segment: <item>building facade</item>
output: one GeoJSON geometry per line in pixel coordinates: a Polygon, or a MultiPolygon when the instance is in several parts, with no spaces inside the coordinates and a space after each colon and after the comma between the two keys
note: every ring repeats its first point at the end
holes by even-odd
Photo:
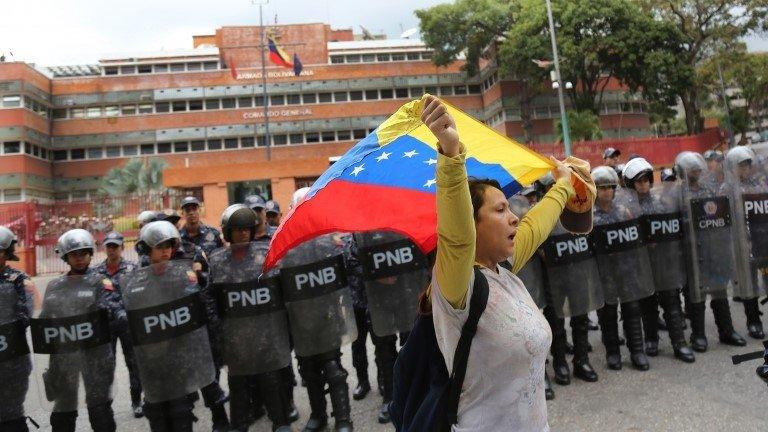
{"type": "MultiPolygon", "coordinates": [[[[214,223],[225,206],[255,192],[277,200],[286,208],[294,189],[311,184],[327,167],[330,157],[341,155],[408,100],[429,93],[439,96],[505,134],[521,141],[523,135],[519,113],[517,82],[500,79],[492,61],[485,64],[478,76],[468,77],[461,70],[461,59],[448,67],[436,67],[431,61],[431,52],[420,40],[360,40],[349,30],[335,30],[323,23],[270,26],[267,30],[287,52],[298,54],[304,67],[299,77],[286,68],[266,67],[266,93],[269,136],[265,124],[260,27],[222,27],[211,35],[194,36],[192,50],[137,54],[104,59],[95,65],[52,67],[44,68],[21,62],[0,63],[0,206],[26,201],[51,202],[89,200],[96,196],[103,174],[135,157],[161,157],[169,164],[162,177],[166,186],[201,194],[206,204],[206,219],[214,223]]],[[[628,95],[618,83],[608,83],[600,118],[605,137],[647,137],[650,128],[645,103],[628,95]]],[[[555,139],[554,124],[560,116],[555,92],[536,98],[534,116],[534,133],[536,142],[551,142],[555,139]]]]}

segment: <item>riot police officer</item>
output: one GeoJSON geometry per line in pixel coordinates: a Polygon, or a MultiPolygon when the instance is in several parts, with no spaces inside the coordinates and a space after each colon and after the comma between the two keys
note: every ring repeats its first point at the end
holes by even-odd
{"type": "MultiPolygon", "coordinates": [[[[93,269],[94,271],[109,278],[113,284],[116,297],[121,301],[120,278],[136,269],[138,264],[122,257],[122,253],[124,249],[124,236],[117,232],[110,232],[105,237],[103,244],[106,252],[107,258],[93,269]]],[[[143,416],[143,410],[141,396],[142,392],[139,375],[135,363],[135,358],[128,330],[126,327],[117,337],[120,342],[126,367],[129,375],[130,393],[134,417],[139,418],[143,416]]],[[[118,340],[116,339],[112,341],[113,351],[118,340]]]]}
{"type": "Polygon", "coordinates": [[[257,226],[263,223],[252,210],[241,204],[235,204],[227,208],[222,215],[221,226],[224,237],[230,246],[215,251],[210,258],[212,291],[216,298],[222,321],[220,328],[224,362],[228,367],[231,398],[230,406],[232,426],[237,430],[246,431],[252,422],[251,411],[254,392],[260,392],[273,426],[273,431],[290,431],[288,414],[290,410],[289,399],[284,383],[282,371],[291,361],[291,352],[287,316],[276,276],[259,279],[269,242],[256,241],[257,226]]]}
{"type": "Polygon", "coordinates": [[[143,254],[148,257],[148,265],[127,275],[123,282],[123,298],[129,314],[131,336],[145,394],[144,413],[153,432],[192,432],[193,412],[195,391],[201,390],[213,414],[214,430],[228,430],[223,394],[215,394],[215,370],[205,322],[216,319],[205,305],[204,293],[198,283],[199,263],[194,263],[181,248],[181,240],[177,228],[167,221],[153,221],[141,229],[138,245],[143,254]],[[161,317],[174,318],[175,326],[159,326],[161,317]]]}
{"type": "Polygon", "coordinates": [[[33,283],[27,274],[7,265],[7,261],[18,261],[19,259],[15,254],[16,237],[7,227],[0,227],[0,342],[0,380],[4,383],[0,387],[0,430],[11,432],[28,432],[24,410],[24,401],[27,394],[32,366],[25,334],[32,312],[32,294],[35,290],[33,283]]]}
{"type": "Polygon", "coordinates": [[[184,226],[179,231],[182,239],[192,243],[201,248],[207,256],[216,249],[224,245],[219,232],[214,228],[201,222],[200,217],[200,202],[195,196],[186,196],[181,203],[181,207],[185,220],[184,226]]]}
{"type": "Polygon", "coordinates": [[[268,200],[265,205],[265,210],[266,214],[267,224],[272,227],[276,227],[280,224],[282,216],[281,210],[278,202],[274,200],[268,200]]]}
{"type": "Polygon", "coordinates": [[[685,283],[685,263],[681,253],[682,249],[679,192],[673,183],[666,182],[657,187],[653,187],[653,169],[649,162],[643,158],[639,157],[628,162],[622,173],[626,187],[636,191],[643,214],[643,231],[653,273],[656,293],[641,300],[643,312],[643,325],[645,333],[646,354],[653,357],[657,356],[659,351],[658,318],[658,307],[660,303],[664,311],[664,318],[675,356],[682,361],[690,363],[695,361],[694,353],[687,344],[683,327],[684,318],[679,293],[685,283]]]}
{"type": "MultiPolygon", "coordinates": [[[[268,223],[267,208],[267,201],[261,196],[256,194],[254,195],[250,195],[246,197],[243,204],[245,205],[256,213],[260,220],[266,221],[265,225],[266,229],[266,234],[271,236],[275,233],[276,229],[276,225],[273,226],[271,223],[268,223]]],[[[278,211],[279,213],[279,207],[277,207],[278,211]]]]}
{"type": "Polygon", "coordinates": [[[735,261],[731,227],[731,211],[730,202],[727,196],[713,188],[714,180],[708,180],[706,174],[707,167],[704,158],[698,153],[686,151],[676,156],[675,167],[681,191],[684,224],[685,255],[687,266],[687,284],[684,290],[687,313],[691,323],[691,347],[698,352],[705,352],[708,348],[705,326],[705,303],[707,295],[711,296],[710,306],[712,309],[721,343],[736,346],[743,346],[747,344],[742,336],[736,332],[733,326],[727,292],[728,286],[735,277],[735,261]]]}
{"type": "Polygon", "coordinates": [[[48,284],[39,316],[32,321],[32,338],[37,360],[35,366],[41,368],[45,399],[53,403],[50,421],[53,432],[74,431],[78,414],[79,391],[83,391],[91,426],[94,431],[116,431],[116,425],[112,408],[112,387],[114,378],[115,358],[110,342],[126,323],[125,311],[115,295],[113,286],[110,280],[92,271],[89,267],[95,248],[95,241],[90,233],[82,229],[74,229],[64,233],[58,240],[56,251],[70,268],[68,273],[53,280],[48,284]],[[61,327],[70,327],[90,329],[75,341],[65,336],[50,338],[61,327]]]}
{"type": "Polygon", "coordinates": [[[645,353],[639,300],[653,293],[654,288],[648,253],[639,235],[641,211],[634,193],[624,189],[618,189],[619,178],[614,169],[606,166],[593,168],[592,177],[597,187],[597,197],[593,215],[594,227],[591,236],[597,258],[600,277],[605,299],[605,306],[597,311],[602,333],[602,339],[606,349],[606,358],[609,369],[618,370],[622,367],[619,343],[618,320],[617,310],[620,302],[625,337],[633,366],[638,370],[645,371],[650,367],[645,353]]]}

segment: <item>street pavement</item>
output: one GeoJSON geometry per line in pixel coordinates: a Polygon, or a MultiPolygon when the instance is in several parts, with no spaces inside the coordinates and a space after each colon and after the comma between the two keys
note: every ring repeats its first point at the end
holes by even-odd
{"type": "MultiPolygon", "coordinates": [[[[754,373],[761,360],[732,366],[730,356],[762,349],[760,341],[749,339],[747,348],[728,347],[718,343],[716,329],[710,312],[707,318],[710,351],[697,355],[696,364],[686,364],[674,359],[666,332],[661,332],[660,356],[651,360],[651,371],[641,372],[632,369],[627,350],[623,347],[624,367],[623,371],[609,371],[606,367],[599,332],[590,332],[590,341],[594,348],[591,359],[600,376],[598,383],[585,383],[575,379],[570,386],[555,386],[556,399],[548,402],[550,427],[554,431],[604,431],[608,432],[683,431],[724,431],[755,432],[768,430],[768,388],[754,373]]],[[[119,352],[114,407],[118,431],[135,432],[149,430],[146,419],[134,419],[131,412],[127,372],[119,352]]],[[[379,425],[376,420],[381,399],[375,389],[362,401],[352,401],[353,419],[357,431],[394,431],[391,425],[379,425]]],[[[42,425],[40,430],[49,430],[48,413],[43,410],[36,393],[38,385],[34,373],[26,406],[28,414],[42,425]]],[[[292,426],[294,430],[300,431],[309,414],[305,388],[298,386],[295,397],[302,418],[292,426]]],[[[210,413],[202,404],[202,400],[196,403],[195,414],[200,420],[194,426],[195,431],[210,431],[210,413]]],[[[350,374],[348,381],[351,390],[356,384],[356,376],[351,364],[350,346],[343,348],[343,362],[350,374]]],[[[731,305],[737,330],[745,334],[743,308],[737,303],[731,305]]],[[[368,349],[371,381],[374,387],[376,377],[372,346],[369,340],[368,349]]],[[[250,431],[268,432],[272,429],[265,417],[251,427],[250,431]]],[[[81,409],[77,431],[90,431],[86,411],[81,409]]],[[[47,279],[36,279],[37,287],[44,287],[47,279]]],[[[225,371],[221,383],[226,388],[225,371]]]]}

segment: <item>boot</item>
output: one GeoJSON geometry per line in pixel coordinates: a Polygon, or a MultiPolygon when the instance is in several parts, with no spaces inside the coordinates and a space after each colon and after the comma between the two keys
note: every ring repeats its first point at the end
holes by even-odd
{"type": "Polygon", "coordinates": [[[349,399],[348,392],[348,388],[346,381],[334,380],[329,376],[329,390],[331,402],[333,409],[333,416],[335,420],[334,431],[352,431],[353,429],[352,425],[349,399]]]}
{"type": "Polygon", "coordinates": [[[324,383],[320,380],[318,380],[314,379],[305,379],[309,403],[311,411],[310,417],[303,430],[305,432],[312,432],[325,430],[327,425],[326,400],[325,396],[324,383]]]}
{"type": "Polygon", "coordinates": [[[589,362],[588,351],[589,353],[588,332],[588,316],[577,316],[571,318],[571,322],[572,336],[574,344],[574,355],[573,362],[574,376],[588,382],[596,382],[599,377],[589,362]]]}
{"type": "Polygon", "coordinates": [[[552,386],[548,373],[545,371],[545,396],[546,400],[554,400],[555,398],[555,393],[552,386]]]}
{"type": "Polygon", "coordinates": [[[642,321],[645,337],[645,351],[648,356],[654,357],[658,356],[659,351],[658,348],[659,338],[658,333],[659,329],[658,324],[659,319],[658,312],[658,302],[657,295],[654,294],[641,300],[640,301],[642,312],[642,321]]]}
{"type": "Polygon", "coordinates": [[[148,403],[144,407],[145,415],[149,423],[151,432],[170,432],[171,430],[170,420],[166,415],[161,405],[148,403]]]}
{"type": "Polygon", "coordinates": [[[211,406],[210,409],[212,416],[212,432],[224,432],[228,431],[230,426],[228,416],[223,404],[211,406]]]}
{"type": "Polygon", "coordinates": [[[358,383],[353,392],[353,399],[358,401],[363,399],[367,396],[371,389],[370,383],[366,372],[358,371],[358,383]]]}
{"type": "Polygon", "coordinates": [[[386,424],[390,422],[391,420],[388,408],[390,402],[386,401],[381,404],[379,412],[378,419],[377,419],[379,424],[386,424]]]}
{"type": "Polygon", "coordinates": [[[76,410],[72,412],[53,412],[50,417],[51,428],[52,432],[75,432],[76,426],[76,421],[78,414],[76,410]]]}
{"type": "Polygon", "coordinates": [[[722,298],[720,299],[712,299],[710,302],[710,307],[712,308],[718,330],[720,342],[732,346],[746,346],[746,340],[739,334],[734,329],[731,316],[729,304],[727,298],[722,298]]]}
{"type": "Polygon", "coordinates": [[[649,365],[648,360],[644,351],[644,345],[642,327],[642,314],[639,301],[633,301],[621,304],[624,333],[627,340],[627,346],[630,352],[630,357],[633,365],[636,370],[645,371],[649,369],[649,365]]]}
{"type": "Polygon", "coordinates": [[[612,370],[621,370],[622,366],[619,339],[617,305],[606,304],[602,308],[598,310],[598,317],[602,335],[602,341],[606,350],[606,359],[608,368],[612,370]]]}
{"type": "Polygon", "coordinates": [[[750,337],[760,340],[764,339],[765,335],[760,317],[762,313],[759,308],[758,299],[756,298],[744,300],[744,307],[747,320],[747,326],[750,337]]]}
{"type": "Polygon", "coordinates": [[[111,406],[111,402],[107,403],[88,407],[88,413],[90,424],[94,432],[116,432],[116,423],[114,419],[114,414],[111,406]]]}
{"type": "Polygon", "coordinates": [[[26,417],[22,417],[16,419],[5,421],[0,422],[0,431],[13,432],[28,432],[29,430],[26,422],[27,418],[26,417]]]}
{"type": "Polygon", "coordinates": [[[377,369],[380,369],[381,381],[383,392],[382,397],[383,401],[379,411],[378,420],[379,424],[385,424],[390,422],[391,420],[388,408],[389,403],[392,401],[394,389],[394,365],[397,354],[396,347],[397,340],[393,337],[387,337],[383,338],[375,337],[373,339],[376,345],[377,369]]]}
{"type": "Polygon", "coordinates": [[[664,321],[667,325],[667,329],[674,352],[675,357],[687,363],[691,363],[695,362],[695,356],[693,351],[688,345],[685,338],[685,333],[683,327],[684,318],[683,317],[679,296],[675,290],[666,290],[658,293],[659,302],[663,311],[664,321]]]}
{"type": "Polygon", "coordinates": [[[552,307],[545,307],[545,316],[549,322],[552,330],[553,339],[551,348],[551,352],[553,359],[554,381],[560,385],[570,385],[570,370],[566,359],[567,341],[567,337],[564,323],[564,319],[557,317],[552,307]]]}
{"type": "Polygon", "coordinates": [[[706,306],[704,302],[699,302],[695,303],[688,303],[687,306],[692,331],[690,337],[692,349],[697,352],[706,352],[708,348],[708,343],[705,330],[705,308],[706,306]]]}

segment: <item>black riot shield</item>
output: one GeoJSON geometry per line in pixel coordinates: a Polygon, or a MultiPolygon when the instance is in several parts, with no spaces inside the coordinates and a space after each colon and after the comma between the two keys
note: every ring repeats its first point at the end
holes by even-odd
{"type": "Polygon", "coordinates": [[[723,189],[727,191],[731,203],[734,243],[734,253],[736,261],[736,282],[733,295],[747,299],[762,296],[766,293],[765,285],[768,278],[768,177],[768,144],[746,147],[737,147],[728,152],[725,163],[725,175],[726,183],[723,189]],[[742,153],[740,158],[734,158],[738,153],[742,153]],[[748,155],[751,159],[742,161],[748,155]]]}
{"type": "Polygon", "coordinates": [[[357,338],[357,331],[350,290],[346,279],[344,255],[349,246],[343,235],[337,234],[326,234],[295,247],[280,262],[280,278],[285,302],[289,317],[290,328],[296,354],[305,357],[327,352],[341,347],[357,338]]]}
{"type": "Polygon", "coordinates": [[[568,233],[559,222],[542,246],[544,261],[547,274],[548,287],[552,300],[552,305],[559,317],[568,317],[585,315],[602,307],[605,301],[594,250],[587,235],[568,233]]]}
{"type": "Polygon", "coordinates": [[[597,259],[599,273],[606,303],[611,304],[635,301],[649,296],[655,292],[650,262],[644,242],[640,217],[642,216],[637,197],[634,191],[627,189],[616,189],[612,202],[605,208],[597,203],[594,209],[594,227],[590,237],[597,259]]]}
{"type": "Polygon", "coordinates": [[[644,239],[647,248],[653,274],[655,291],[662,291],[682,288],[686,282],[686,268],[683,253],[680,190],[677,184],[669,182],[665,182],[650,190],[648,194],[639,194],[638,197],[643,213],[642,219],[644,239]]]}
{"type": "MultiPolygon", "coordinates": [[[[546,307],[545,292],[545,280],[544,267],[540,253],[535,253],[527,263],[518,271],[517,275],[523,283],[537,306],[541,308],[546,307]]],[[[526,198],[520,195],[514,195],[508,199],[511,211],[521,220],[530,209],[530,206],[526,198]]]]}
{"type": "MultiPolygon", "coordinates": [[[[15,308],[19,301],[18,295],[12,279],[0,281],[0,383],[0,423],[21,417],[24,411],[19,409],[23,406],[29,385],[29,377],[31,373],[31,363],[29,347],[26,336],[26,329],[23,322],[18,319],[15,308]]],[[[25,294],[24,301],[31,310],[31,302],[25,294]]]]}
{"type": "Polygon", "coordinates": [[[141,381],[147,402],[157,403],[179,398],[194,392],[214,381],[215,371],[206,326],[206,315],[192,261],[188,260],[177,260],[152,265],[136,270],[122,279],[122,293],[128,315],[129,327],[141,381]]]}
{"type": "Polygon", "coordinates": [[[215,296],[221,322],[221,346],[223,358],[231,375],[251,375],[278,370],[288,365],[291,360],[291,350],[287,315],[277,277],[259,279],[268,247],[267,242],[252,242],[243,244],[236,244],[216,250],[209,258],[210,270],[210,282],[215,296]]]}
{"type": "Polygon", "coordinates": [[[112,400],[115,365],[115,359],[111,346],[109,314],[102,300],[105,287],[103,277],[91,273],[84,275],[57,277],[47,285],[41,309],[35,318],[31,320],[31,335],[35,359],[34,363],[38,385],[38,391],[43,407],[54,412],[74,411],[82,407],[107,403],[112,400]]]}
{"type": "Polygon", "coordinates": [[[363,276],[373,332],[378,336],[386,336],[411,330],[417,314],[419,292],[429,284],[428,259],[412,241],[401,235],[391,232],[377,231],[356,234],[355,238],[358,248],[358,256],[363,268],[363,276]]]}

